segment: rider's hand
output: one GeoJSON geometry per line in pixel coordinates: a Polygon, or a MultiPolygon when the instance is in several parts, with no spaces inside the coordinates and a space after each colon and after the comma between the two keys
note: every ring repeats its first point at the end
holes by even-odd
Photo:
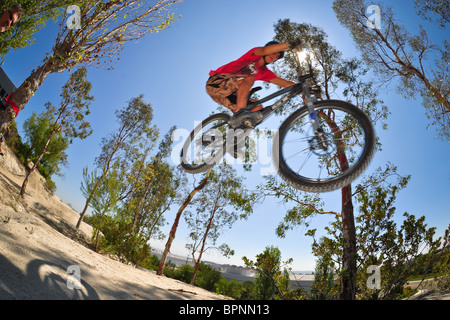
{"type": "Polygon", "coordinates": [[[301,46],[302,44],[300,39],[296,39],[294,40],[289,42],[289,47],[292,49],[296,48],[301,46]]]}

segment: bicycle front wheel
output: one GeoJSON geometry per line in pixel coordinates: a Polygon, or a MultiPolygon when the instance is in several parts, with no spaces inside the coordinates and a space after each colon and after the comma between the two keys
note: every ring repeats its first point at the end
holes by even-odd
{"type": "Polygon", "coordinates": [[[184,170],[190,173],[198,173],[206,171],[211,168],[223,158],[225,150],[225,139],[228,127],[228,121],[231,117],[223,112],[219,114],[215,114],[202,121],[189,135],[184,144],[180,155],[181,165],[184,170]]]}
{"type": "Polygon", "coordinates": [[[315,102],[316,118],[324,132],[320,135],[316,135],[312,126],[311,117],[306,107],[301,108],[286,119],[282,124],[277,135],[274,140],[273,154],[274,162],[280,176],[292,186],[298,189],[309,192],[326,192],[342,188],[348,185],[362,173],[368,165],[373,155],[375,147],[375,133],[370,120],[366,114],[356,107],[349,103],[337,100],[327,100],[315,102]]]}

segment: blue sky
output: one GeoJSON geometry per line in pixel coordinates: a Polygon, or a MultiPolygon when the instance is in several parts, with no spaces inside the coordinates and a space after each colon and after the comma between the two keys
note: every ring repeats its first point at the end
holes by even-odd
{"type": "MultiPolygon", "coordinates": [[[[124,106],[129,99],[144,93],[144,99],[153,105],[155,123],[164,135],[172,125],[192,131],[195,121],[201,121],[217,107],[204,90],[209,71],[237,58],[253,47],[263,45],[274,37],[273,25],[279,19],[289,18],[293,22],[314,24],[324,29],[331,43],[347,57],[359,56],[349,33],[338,22],[331,7],[332,0],[309,1],[289,0],[270,1],[264,0],[185,0],[174,13],[183,16],[169,28],[157,34],[151,34],[125,48],[112,71],[88,68],[88,78],[92,82],[95,101],[91,107],[90,120],[94,133],[84,141],[75,141],[68,150],[69,165],[63,178],[55,177],[57,196],[80,212],[85,202],[80,191],[83,167],[88,166],[92,169],[94,159],[98,156],[101,139],[116,128],[114,111],[124,106]]],[[[437,227],[440,236],[450,222],[448,204],[450,193],[450,144],[435,138],[436,134],[432,129],[426,130],[428,122],[419,101],[402,99],[393,87],[380,92],[391,113],[387,131],[377,130],[384,150],[377,152],[366,174],[389,161],[398,166],[400,175],[413,175],[408,187],[399,193],[396,201],[397,215],[400,220],[404,212],[420,216],[425,215],[429,226],[437,227]]],[[[289,232],[284,240],[277,238],[274,231],[284,214],[284,207],[273,199],[259,206],[248,220],[238,222],[219,239],[219,244],[225,242],[236,252],[232,259],[221,258],[217,253],[204,255],[204,259],[218,262],[242,265],[242,255],[252,259],[268,245],[279,246],[283,259],[294,258],[292,266],[295,270],[314,270],[314,258],[311,254],[311,239],[305,236],[305,228],[301,227],[289,232]]],[[[46,52],[50,51],[58,27],[49,25],[38,34],[35,45],[8,54],[2,67],[17,86],[40,64],[46,52]]],[[[32,112],[41,112],[46,101],[59,102],[60,87],[65,83],[66,74],[54,74],[49,76],[17,119],[19,129],[32,112]]],[[[389,1],[397,16],[411,32],[417,31],[419,22],[425,26],[433,40],[448,38],[443,31],[436,28],[416,16],[412,0],[389,1]]],[[[172,247],[172,253],[186,256],[185,244],[188,234],[182,220],[172,247]]],[[[340,211],[340,190],[324,194],[325,210],[340,211]]],[[[247,178],[248,186],[253,187],[262,181],[258,168],[247,174],[236,164],[236,169],[247,178]]],[[[316,216],[311,225],[320,231],[333,220],[333,216],[316,216]]],[[[177,207],[167,217],[168,224],[163,230],[168,235],[177,207]]],[[[166,241],[152,241],[151,245],[162,249],[166,241]]]]}

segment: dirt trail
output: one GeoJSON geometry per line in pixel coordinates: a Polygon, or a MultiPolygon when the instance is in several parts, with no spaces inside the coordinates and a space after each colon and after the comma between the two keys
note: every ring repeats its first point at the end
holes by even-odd
{"type": "Polygon", "coordinates": [[[222,300],[226,297],[162,276],[158,276],[153,272],[126,265],[90,250],[78,242],[90,238],[93,229],[83,222],[79,233],[74,228],[79,215],[57,197],[48,193],[44,187],[44,179],[38,174],[34,173],[29,183],[26,195],[22,200],[19,195],[20,187],[25,176],[25,170],[8,147],[3,143],[2,145],[4,156],[0,158],[0,299],[122,299],[207,300],[222,300]],[[77,281],[77,272],[72,276],[67,272],[80,271],[80,282],[77,281]]]}

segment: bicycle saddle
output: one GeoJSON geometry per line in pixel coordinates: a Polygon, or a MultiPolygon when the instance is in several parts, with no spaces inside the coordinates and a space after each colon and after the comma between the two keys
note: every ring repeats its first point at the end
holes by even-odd
{"type": "Polygon", "coordinates": [[[251,89],[249,93],[249,97],[256,92],[263,89],[261,88],[263,87],[257,86],[259,87],[255,87],[251,89]]]}

